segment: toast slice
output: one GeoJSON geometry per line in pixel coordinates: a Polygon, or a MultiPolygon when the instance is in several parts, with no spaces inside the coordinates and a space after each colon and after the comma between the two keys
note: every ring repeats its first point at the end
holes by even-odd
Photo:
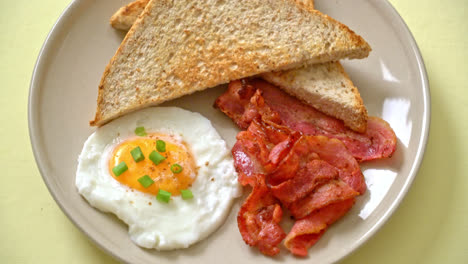
{"type": "Polygon", "coordinates": [[[112,27],[119,30],[128,31],[137,19],[138,17],[143,11],[149,1],[150,0],[137,0],[122,7],[116,12],[113,15],[110,19],[110,23],[112,27]]]}
{"type": "Polygon", "coordinates": [[[150,0],[145,9],[127,34],[116,53],[107,66],[100,82],[95,119],[89,124],[99,126],[129,112],[176,98],[185,95],[234,80],[267,72],[291,69],[306,65],[348,58],[367,58],[371,48],[363,39],[341,23],[315,10],[307,11],[288,0],[231,0],[227,1],[217,0],[198,1],[194,0],[150,0]]]}
{"type": "MultiPolygon", "coordinates": [[[[321,64],[316,64],[301,68],[278,72],[269,72],[260,75],[263,79],[281,88],[290,94],[302,100],[320,111],[343,121],[345,125],[355,131],[362,133],[367,129],[367,123],[368,115],[359,92],[344,70],[340,62],[328,62],[321,64]]],[[[314,5],[313,0],[294,0],[300,5],[309,11],[314,9],[314,5]]]]}
{"type": "MultiPolygon", "coordinates": [[[[137,0],[122,7],[116,12],[113,15],[110,19],[110,23],[112,27],[119,30],[128,31],[141,13],[142,13],[149,0],[137,0]]],[[[304,8],[308,10],[314,10],[314,0],[293,0],[299,5],[304,8]]]]}
{"type": "Polygon", "coordinates": [[[270,72],[259,75],[267,81],[281,88],[288,93],[298,98],[322,112],[343,121],[346,126],[358,132],[365,132],[367,125],[367,111],[358,90],[354,85],[339,62],[329,62],[291,70],[278,72],[270,72]]]}
{"type": "MultiPolygon", "coordinates": [[[[261,74],[262,78],[282,88],[290,94],[299,98],[323,112],[329,115],[344,121],[345,125],[358,132],[365,132],[367,125],[367,111],[358,90],[351,81],[339,62],[327,62],[329,63],[311,65],[304,68],[272,73],[267,73],[261,74]]],[[[114,28],[122,30],[128,30],[133,24],[145,7],[149,0],[138,0],[119,9],[111,18],[111,24],[114,28]]],[[[293,0],[300,6],[309,11],[314,9],[314,0],[293,0]]]]}
{"type": "Polygon", "coordinates": [[[309,11],[313,10],[315,9],[314,4],[314,0],[292,0],[297,3],[296,4],[305,9],[309,11]]]}

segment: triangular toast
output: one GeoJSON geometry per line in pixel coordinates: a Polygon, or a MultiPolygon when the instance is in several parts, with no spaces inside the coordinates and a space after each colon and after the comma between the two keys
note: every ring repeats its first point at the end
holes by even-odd
{"type": "Polygon", "coordinates": [[[270,72],[261,74],[261,77],[267,81],[281,88],[288,93],[298,98],[322,112],[343,121],[346,126],[358,132],[365,132],[367,125],[367,112],[362,99],[358,90],[348,76],[339,62],[327,62],[329,63],[316,64],[301,68],[277,72],[270,72]]]}
{"type": "MultiPolygon", "coordinates": [[[[143,11],[147,4],[148,4],[149,0],[136,0],[125,5],[120,8],[114,13],[110,19],[110,23],[114,28],[119,30],[128,31],[143,11]]],[[[314,0],[293,0],[299,5],[304,8],[308,10],[314,10],[314,0]]]]}
{"type": "MultiPolygon", "coordinates": [[[[282,88],[290,94],[299,98],[323,112],[329,115],[344,121],[345,125],[358,132],[365,132],[367,125],[367,111],[358,90],[351,81],[339,62],[327,62],[322,64],[315,64],[302,68],[276,72],[270,72],[261,74],[262,78],[282,88]]],[[[110,19],[112,26],[117,29],[124,30],[128,30],[133,24],[144,9],[149,0],[136,0],[119,9],[110,19]]],[[[308,10],[314,10],[314,0],[293,0],[300,6],[308,10]]]]}
{"type": "Polygon", "coordinates": [[[116,29],[128,31],[134,23],[145,8],[149,0],[137,0],[126,5],[121,7],[118,11],[114,13],[110,19],[110,25],[116,29]]]}
{"type": "Polygon", "coordinates": [[[95,120],[90,124],[100,126],[111,120],[129,112],[234,80],[266,72],[290,69],[309,64],[338,60],[344,58],[362,58],[367,56],[371,48],[363,39],[344,25],[317,11],[308,12],[289,0],[231,0],[227,1],[215,0],[198,1],[194,0],[151,0],[128,33],[114,56],[106,68],[99,86],[98,103],[95,120]]]}

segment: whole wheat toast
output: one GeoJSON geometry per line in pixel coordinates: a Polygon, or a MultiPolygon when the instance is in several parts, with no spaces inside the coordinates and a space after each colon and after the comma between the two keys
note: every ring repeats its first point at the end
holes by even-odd
{"type": "MultiPolygon", "coordinates": [[[[367,111],[358,90],[351,81],[339,62],[327,62],[327,63],[311,65],[307,67],[279,72],[274,72],[261,74],[262,78],[282,88],[290,94],[299,98],[323,112],[329,115],[344,121],[345,125],[358,132],[365,132],[367,124],[367,111]]],[[[128,30],[142,12],[149,0],[138,0],[122,7],[110,18],[111,24],[114,28],[122,30],[128,30]]],[[[293,0],[300,6],[308,10],[314,10],[314,0],[293,0]]]]}
{"type": "Polygon", "coordinates": [[[284,71],[263,73],[260,76],[267,81],[281,88],[288,93],[298,98],[322,112],[343,121],[346,126],[358,132],[365,132],[367,125],[367,111],[358,90],[354,85],[339,62],[329,62],[291,70],[284,71]]]}
{"type": "Polygon", "coordinates": [[[318,11],[301,9],[294,3],[288,0],[232,0],[228,1],[216,0],[198,1],[192,0],[151,0],[128,33],[118,50],[106,68],[99,87],[98,104],[95,120],[91,121],[91,125],[101,125],[128,112],[169,100],[230,81],[266,72],[296,68],[304,65],[349,58],[362,58],[367,56],[371,49],[366,42],[347,27],[318,11]]]}
{"type": "MultiPolygon", "coordinates": [[[[143,11],[149,1],[150,0],[137,0],[126,5],[121,7],[118,11],[116,11],[110,19],[110,23],[112,27],[119,30],[128,31],[131,27],[138,17],[143,11]]],[[[309,10],[314,10],[314,0],[293,0],[300,6],[309,10]]]]}
{"type": "MultiPolygon", "coordinates": [[[[367,121],[368,117],[366,108],[358,90],[344,70],[339,61],[312,65],[305,67],[283,71],[275,72],[269,72],[259,75],[265,80],[280,87],[288,93],[298,98],[324,113],[334,117],[343,121],[346,126],[358,132],[364,132],[367,128],[367,121]]],[[[308,10],[314,10],[314,5],[313,0],[294,0],[300,5],[308,10]]]]}
{"type": "Polygon", "coordinates": [[[138,17],[143,11],[149,1],[150,0],[137,0],[121,7],[117,12],[116,11],[110,19],[110,25],[116,29],[121,30],[128,31],[137,19],[138,17]]]}

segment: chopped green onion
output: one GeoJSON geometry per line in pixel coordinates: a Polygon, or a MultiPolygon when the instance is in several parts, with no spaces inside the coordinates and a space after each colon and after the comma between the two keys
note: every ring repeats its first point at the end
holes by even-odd
{"type": "Polygon", "coordinates": [[[161,140],[157,140],[156,143],[156,149],[160,152],[165,152],[166,150],[166,145],[165,141],[161,140]]]}
{"type": "Polygon", "coordinates": [[[142,152],[140,147],[139,146],[135,148],[130,152],[132,156],[135,161],[135,162],[139,162],[144,160],[144,156],[142,152]]]}
{"type": "Polygon", "coordinates": [[[181,193],[182,199],[186,200],[189,199],[193,198],[193,194],[192,194],[191,190],[187,189],[186,190],[182,190],[180,191],[181,193]]]}
{"type": "Polygon", "coordinates": [[[174,164],[172,164],[170,168],[173,173],[177,174],[182,172],[183,168],[182,166],[176,163],[174,164]]]}
{"type": "Polygon", "coordinates": [[[145,128],[143,127],[137,127],[135,130],[135,134],[139,136],[145,136],[148,134],[145,132],[145,128]]]}
{"type": "Polygon", "coordinates": [[[156,197],[157,199],[158,200],[165,203],[169,203],[171,195],[171,193],[163,190],[161,189],[160,188],[156,197]]]}
{"type": "Polygon", "coordinates": [[[123,173],[128,170],[128,168],[125,162],[123,161],[121,162],[116,166],[112,169],[113,172],[116,177],[120,176],[123,173]]]}
{"type": "Polygon", "coordinates": [[[156,165],[160,164],[160,163],[166,159],[166,157],[165,157],[159,153],[155,151],[152,151],[150,155],[149,154],[149,159],[156,165]]]}
{"type": "Polygon", "coordinates": [[[147,175],[143,175],[145,176],[140,177],[138,180],[143,187],[147,188],[153,184],[155,182],[147,175]]]}

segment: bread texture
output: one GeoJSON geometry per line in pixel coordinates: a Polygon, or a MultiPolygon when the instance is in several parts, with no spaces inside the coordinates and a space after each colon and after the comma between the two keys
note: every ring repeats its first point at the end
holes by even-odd
{"type": "Polygon", "coordinates": [[[309,11],[310,11],[315,9],[314,4],[314,0],[293,0],[296,4],[305,9],[309,11]]]}
{"type": "Polygon", "coordinates": [[[358,132],[365,132],[367,125],[367,111],[358,90],[354,85],[339,62],[330,62],[328,63],[317,64],[297,69],[287,71],[263,73],[261,77],[267,81],[278,86],[290,94],[298,98],[322,112],[329,115],[344,121],[345,125],[358,132]]]}
{"type": "MultiPolygon", "coordinates": [[[[110,22],[111,26],[119,30],[128,31],[141,13],[142,13],[149,0],[137,0],[122,7],[111,17],[110,22]]],[[[314,10],[314,0],[293,0],[300,6],[309,10],[314,10]]]]}
{"type": "MultiPolygon", "coordinates": [[[[310,65],[303,68],[295,69],[280,72],[276,72],[265,73],[261,75],[262,78],[278,86],[290,94],[298,98],[322,112],[334,117],[343,121],[346,126],[357,132],[365,132],[367,125],[368,114],[362,99],[358,90],[348,76],[339,62],[326,62],[328,63],[310,65]]],[[[314,4],[313,0],[295,0],[297,4],[309,11],[314,9],[314,4]]]]}
{"type": "Polygon", "coordinates": [[[143,11],[149,1],[150,0],[137,0],[122,7],[115,13],[113,15],[110,19],[110,23],[112,27],[119,30],[128,31],[137,19],[138,17],[143,11]]]}
{"type": "MultiPolygon", "coordinates": [[[[367,111],[358,90],[343,69],[342,65],[338,62],[327,62],[329,63],[311,65],[303,68],[273,73],[265,73],[261,75],[262,78],[278,86],[290,94],[299,98],[324,113],[344,121],[345,125],[358,132],[365,132],[367,124],[367,111]]],[[[111,18],[111,23],[114,28],[122,30],[128,30],[136,20],[139,15],[144,9],[149,0],[138,0],[119,9],[111,18]]],[[[309,11],[314,9],[314,0],[294,0],[300,7],[309,11]]]]}
{"type": "Polygon", "coordinates": [[[326,15],[314,10],[309,11],[300,8],[291,0],[207,0],[203,1],[191,0],[150,0],[143,12],[133,25],[105,70],[99,86],[96,116],[89,124],[99,126],[129,112],[177,98],[185,95],[234,80],[267,72],[291,69],[307,65],[348,58],[362,58],[367,57],[371,49],[365,41],[347,27],[326,15]]]}

